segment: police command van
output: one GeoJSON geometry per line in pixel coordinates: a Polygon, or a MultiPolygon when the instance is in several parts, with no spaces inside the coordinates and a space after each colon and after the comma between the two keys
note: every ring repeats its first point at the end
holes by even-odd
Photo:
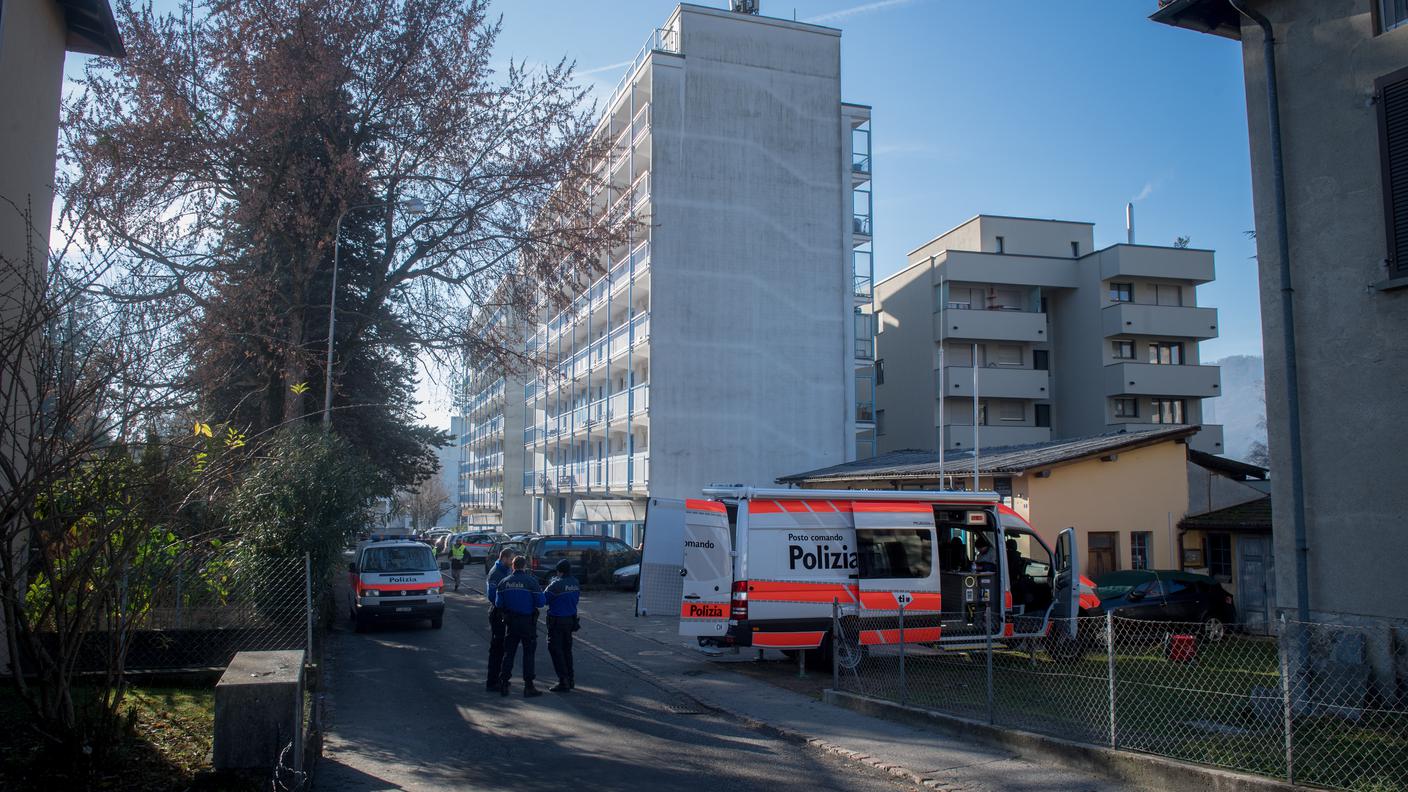
{"type": "Polygon", "coordinates": [[[1055,624],[1074,638],[1075,621],[1056,622],[1097,604],[1091,585],[1078,575],[1075,529],[1061,530],[1054,550],[992,492],[816,490],[722,487],[704,489],[704,499],[650,499],[647,514],[638,608],[644,615],[678,612],[681,635],[697,637],[702,645],[821,651],[821,658],[830,658],[833,609],[843,620],[860,618],[857,630],[844,630],[859,646],[841,647],[843,657],[858,658],[866,646],[899,642],[898,610],[904,607],[905,641],[950,646],[992,637],[996,640],[1046,638],[1055,624]]]}
{"type": "Polygon", "coordinates": [[[432,549],[427,545],[408,536],[372,535],[357,544],[353,560],[349,565],[349,581],[351,589],[350,617],[356,630],[360,633],[370,622],[429,620],[432,628],[441,629],[444,609],[443,580],[432,549]]]}

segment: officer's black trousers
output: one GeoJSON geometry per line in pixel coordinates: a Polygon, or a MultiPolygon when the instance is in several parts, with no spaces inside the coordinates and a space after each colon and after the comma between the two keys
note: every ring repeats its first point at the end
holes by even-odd
{"type": "Polygon", "coordinates": [[[502,684],[506,684],[510,678],[514,660],[519,646],[523,647],[522,677],[525,685],[531,684],[535,678],[536,620],[532,615],[523,614],[505,613],[506,630],[500,678],[502,684]]]}
{"type": "Polygon", "coordinates": [[[573,617],[563,617],[547,616],[547,640],[548,652],[559,681],[571,684],[574,680],[573,652],[572,648],[573,640],[572,626],[574,621],[573,617]]]}
{"type": "Polygon", "coordinates": [[[506,623],[502,611],[492,606],[489,611],[489,622],[491,633],[488,663],[488,680],[499,684],[503,684],[508,682],[510,675],[504,671],[504,665],[503,661],[506,629],[506,623]]]}

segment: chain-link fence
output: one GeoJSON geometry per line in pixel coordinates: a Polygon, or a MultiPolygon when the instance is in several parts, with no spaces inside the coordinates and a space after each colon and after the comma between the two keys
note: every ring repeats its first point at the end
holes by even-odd
{"type": "Polygon", "coordinates": [[[1234,626],[1138,620],[1107,616],[1052,622],[1047,630],[1015,623],[1038,634],[1028,637],[968,627],[968,637],[954,638],[973,615],[866,611],[863,617],[838,611],[833,621],[834,675],[837,689],[999,725],[1284,778],[1293,782],[1373,792],[1408,789],[1408,636],[1389,627],[1281,623],[1273,636],[1254,636],[1234,626]],[[938,626],[945,641],[934,641],[938,626]]]}
{"type": "Polygon", "coordinates": [[[318,612],[314,606],[311,570],[305,557],[274,558],[232,553],[190,554],[179,556],[151,592],[145,612],[135,619],[127,640],[126,669],[137,671],[225,667],[239,651],[309,650],[318,612]]]}

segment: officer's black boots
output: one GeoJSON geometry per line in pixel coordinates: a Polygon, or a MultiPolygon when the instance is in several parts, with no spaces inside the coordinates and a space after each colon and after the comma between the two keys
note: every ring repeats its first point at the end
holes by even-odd
{"type": "Polygon", "coordinates": [[[552,692],[568,692],[572,689],[570,683],[566,681],[560,681],[548,690],[552,692]]]}
{"type": "Polygon", "coordinates": [[[542,691],[533,686],[531,682],[525,685],[523,697],[528,698],[535,697],[543,695],[542,691]]]}

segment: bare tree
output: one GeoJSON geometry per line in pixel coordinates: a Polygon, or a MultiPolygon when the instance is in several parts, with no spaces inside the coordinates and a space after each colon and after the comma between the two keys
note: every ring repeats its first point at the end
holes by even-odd
{"type": "Polygon", "coordinates": [[[439,475],[433,475],[423,480],[413,491],[407,492],[401,500],[406,514],[411,518],[413,530],[419,531],[433,527],[438,520],[452,509],[453,505],[439,475]]]}
{"type": "Polygon", "coordinates": [[[400,394],[377,391],[359,401],[345,383],[352,376],[404,378],[406,356],[427,353],[455,366],[463,351],[510,366],[526,364],[512,338],[467,329],[470,315],[504,307],[530,316],[546,304],[557,305],[627,237],[624,210],[603,215],[592,206],[610,190],[592,170],[606,144],[593,136],[594,115],[567,62],[536,70],[515,63],[498,73],[490,63],[500,24],[489,17],[487,0],[245,0],[204,4],[185,0],[171,17],[127,0],[118,7],[129,55],[120,61],[90,63],[78,98],[66,106],[62,146],[62,220],[120,265],[105,292],[128,302],[159,302],[184,319],[193,357],[187,388],[208,403],[217,394],[237,407],[258,406],[254,429],[318,413],[320,389],[295,386],[322,380],[334,259],[338,260],[336,364],[338,410],[360,409],[400,394]],[[400,210],[412,198],[427,209],[418,216],[400,210]],[[360,366],[357,361],[397,361],[393,368],[360,366]]]}

